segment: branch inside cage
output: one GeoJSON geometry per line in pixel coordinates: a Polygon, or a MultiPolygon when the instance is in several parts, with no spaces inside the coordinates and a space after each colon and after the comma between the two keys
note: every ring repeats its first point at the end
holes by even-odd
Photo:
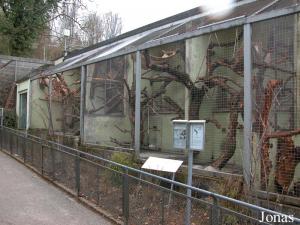
{"type": "Polygon", "coordinates": [[[231,97],[230,109],[229,120],[229,125],[228,125],[226,137],[223,142],[221,146],[221,154],[211,165],[216,168],[221,169],[223,168],[232,157],[234,155],[236,147],[236,137],[238,125],[238,116],[240,109],[239,110],[240,104],[240,100],[241,96],[240,94],[236,94],[232,96],[231,97]]]}
{"type": "Polygon", "coordinates": [[[120,141],[115,138],[110,137],[110,141],[115,144],[122,147],[127,148],[131,147],[131,143],[128,142],[124,142],[120,141]]]}
{"type": "Polygon", "coordinates": [[[89,114],[95,113],[101,110],[105,109],[105,113],[110,113],[113,109],[119,105],[122,100],[122,95],[119,93],[117,93],[117,94],[113,96],[108,100],[107,101],[107,102],[97,107],[97,108],[93,106],[94,108],[88,111],[89,114]]]}
{"type": "MultiPolygon", "coordinates": [[[[216,87],[224,88],[231,96],[232,100],[230,108],[230,120],[227,131],[227,135],[222,146],[222,152],[220,157],[214,161],[213,166],[220,169],[223,168],[233,155],[236,147],[236,131],[238,128],[238,115],[242,110],[243,104],[241,100],[241,94],[242,86],[232,79],[220,76],[213,76],[216,69],[220,67],[225,67],[230,69],[238,75],[243,76],[243,52],[241,47],[236,55],[232,60],[220,59],[216,61],[213,61],[213,56],[215,55],[214,48],[219,47],[229,47],[234,46],[237,42],[230,42],[226,43],[220,43],[218,44],[210,43],[207,50],[206,59],[207,68],[205,77],[198,77],[195,82],[192,81],[189,74],[170,67],[165,65],[154,65],[150,60],[149,52],[145,51],[144,55],[148,69],[164,74],[160,77],[157,75],[150,77],[148,75],[147,79],[153,81],[157,78],[159,82],[161,79],[173,81],[183,84],[190,92],[188,118],[192,120],[197,120],[200,116],[200,110],[204,97],[209,89],[216,87]]],[[[243,34],[239,34],[238,40],[240,40],[243,34]]]]}
{"type": "Polygon", "coordinates": [[[288,194],[288,191],[294,177],[296,167],[300,161],[300,149],[299,147],[295,147],[294,142],[291,136],[288,135],[290,135],[294,136],[295,132],[288,132],[287,134],[286,132],[284,137],[280,137],[276,135],[275,136],[277,139],[278,137],[277,146],[276,167],[275,172],[275,186],[278,192],[282,194],[288,194]]]}
{"type": "Polygon", "coordinates": [[[164,96],[163,98],[165,102],[166,102],[172,107],[175,114],[177,114],[179,115],[175,118],[178,119],[184,119],[184,111],[180,105],[175,102],[172,98],[168,96],[164,96]]]}

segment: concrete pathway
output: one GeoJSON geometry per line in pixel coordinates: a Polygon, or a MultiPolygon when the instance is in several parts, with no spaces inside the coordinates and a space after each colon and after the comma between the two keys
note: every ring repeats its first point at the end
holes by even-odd
{"type": "Polygon", "coordinates": [[[54,186],[48,183],[24,166],[0,151],[0,224],[3,225],[110,225],[112,224],[99,215],[85,207],[71,198],[65,193],[54,186]]]}

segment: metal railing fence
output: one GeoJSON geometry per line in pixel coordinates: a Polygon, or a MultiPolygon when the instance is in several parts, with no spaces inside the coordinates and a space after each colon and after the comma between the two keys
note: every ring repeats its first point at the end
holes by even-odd
{"type": "MultiPolygon", "coordinates": [[[[12,129],[5,127],[1,127],[0,132],[0,142],[2,151],[7,153],[18,159],[44,177],[58,184],[75,196],[85,199],[97,206],[103,209],[113,217],[121,220],[126,224],[134,225],[149,224],[153,225],[158,224],[185,224],[185,218],[189,216],[192,224],[202,225],[211,224],[211,225],[232,224],[273,224],[266,222],[260,222],[261,218],[261,212],[264,211],[266,215],[275,215],[282,217],[285,215],[275,211],[194,187],[127,166],[75,149],[12,129]],[[186,202],[188,198],[186,194],[186,189],[191,189],[193,194],[191,198],[192,206],[191,215],[187,215],[185,209],[186,202]],[[174,191],[169,190],[172,183],[175,187],[174,191]]],[[[300,219],[294,218],[294,224],[300,224],[300,219]]]]}

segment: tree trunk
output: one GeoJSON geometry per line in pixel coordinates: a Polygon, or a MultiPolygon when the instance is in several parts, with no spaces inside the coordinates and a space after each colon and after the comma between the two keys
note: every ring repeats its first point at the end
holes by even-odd
{"type": "Polygon", "coordinates": [[[300,161],[300,148],[295,148],[294,143],[294,142],[291,137],[284,137],[278,139],[277,152],[278,150],[277,157],[277,162],[275,174],[275,185],[276,187],[278,192],[284,194],[288,194],[288,189],[294,177],[295,169],[297,165],[300,161]]]}
{"type": "Polygon", "coordinates": [[[214,168],[222,169],[232,157],[234,155],[236,147],[236,136],[238,124],[238,118],[240,102],[240,96],[241,95],[237,94],[233,96],[232,97],[230,109],[230,114],[229,125],[227,130],[227,134],[221,147],[222,151],[220,156],[213,162],[211,166],[216,167],[214,168]]]}
{"type": "Polygon", "coordinates": [[[262,110],[259,121],[255,121],[258,123],[258,129],[259,135],[261,142],[262,143],[260,148],[261,156],[261,185],[264,190],[266,188],[268,184],[270,171],[272,166],[272,163],[269,157],[269,150],[270,146],[268,134],[269,130],[269,115],[270,113],[273,100],[274,91],[281,83],[281,81],[277,80],[270,80],[267,85],[265,92],[264,104],[262,110]]]}
{"type": "Polygon", "coordinates": [[[189,119],[192,120],[199,120],[199,117],[200,107],[202,103],[203,98],[205,94],[205,91],[202,89],[196,88],[195,86],[191,88],[190,95],[189,112],[189,119]]]}

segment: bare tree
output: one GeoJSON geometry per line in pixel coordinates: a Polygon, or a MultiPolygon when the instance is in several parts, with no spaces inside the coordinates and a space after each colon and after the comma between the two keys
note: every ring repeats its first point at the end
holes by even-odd
{"type": "Polygon", "coordinates": [[[84,32],[83,31],[82,42],[86,45],[90,45],[95,44],[101,41],[112,38],[120,34],[122,30],[122,21],[118,14],[115,14],[111,12],[106,13],[102,15],[98,15],[95,11],[94,13],[91,13],[84,19],[82,28],[84,32]]]}
{"type": "Polygon", "coordinates": [[[120,34],[122,30],[122,21],[118,14],[117,13],[107,12],[109,13],[105,13],[102,18],[103,18],[104,32],[104,39],[109,39],[114,37],[120,34]]]}
{"type": "Polygon", "coordinates": [[[97,44],[95,43],[99,42],[103,40],[104,29],[104,25],[101,17],[96,14],[98,13],[95,12],[90,14],[86,17],[86,18],[83,23],[83,26],[84,36],[82,41],[88,45],[97,44]]]}

